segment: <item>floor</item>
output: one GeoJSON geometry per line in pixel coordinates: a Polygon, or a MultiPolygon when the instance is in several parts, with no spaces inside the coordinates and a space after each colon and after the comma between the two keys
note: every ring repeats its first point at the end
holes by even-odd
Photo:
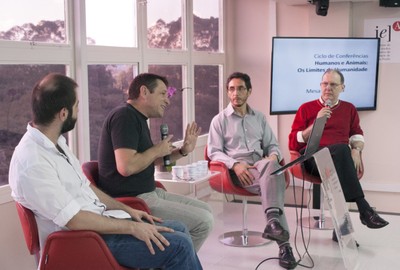
{"type": "MultiPolygon", "coordinates": [[[[273,242],[259,247],[232,247],[221,244],[217,237],[223,233],[234,230],[241,230],[242,203],[225,202],[221,199],[216,199],[212,196],[206,200],[213,208],[215,219],[215,228],[204,244],[198,254],[205,270],[253,270],[267,270],[281,269],[277,259],[271,259],[261,263],[268,258],[278,258],[278,246],[273,242]]],[[[390,223],[387,227],[373,231],[362,225],[356,212],[351,212],[350,216],[354,227],[354,237],[360,246],[355,252],[354,269],[373,270],[400,269],[400,261],[399,257],[400,251],[400,215],[381,215],[390,223]]],[[[328,270],[339,270],[346,269],[338,243],[331,241],[332,230],[310,230],[303,227],[303,233],[306,244],[309,238],[308,257],[301,235],[301,228],[296,221],[296,213],[300,217],[300,210],[295,207],[286,207],[285,209],[291,232],[291,243],[296,259],[302,259],[296,269],[304,269],[308,268],[328,270]]],[[[260,204],[248,204],[248,222],[250,230],[263,231],[265,223],[260,204]]],[[[307,208],[303,213],[303,217],[308,215],[307,208]]],[[[311,215],[318,215],[317,211],[311,215]]],[[[329,211],[325,211],[329,217],[329,211]]]]}

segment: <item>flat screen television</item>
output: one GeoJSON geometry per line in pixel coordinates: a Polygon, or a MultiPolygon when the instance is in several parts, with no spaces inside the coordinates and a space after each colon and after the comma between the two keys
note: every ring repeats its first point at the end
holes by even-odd
{"type": "Polygon", "coordinates": [[[360,38],[300,37],[273,37],[272,47],[270,115],[283,114],[292,114],[296,112],[301,104],[320,97],[320,84],[324,71],[329,68],[338,69],[343,73],[345,80],[345,88],[339,98],[354,104],[358,110],[376,110],[379,56],[380,38],[360,38]]]}

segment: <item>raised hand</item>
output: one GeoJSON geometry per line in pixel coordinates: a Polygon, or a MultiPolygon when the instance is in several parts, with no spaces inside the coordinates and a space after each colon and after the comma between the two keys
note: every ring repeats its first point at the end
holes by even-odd
{"type": "Polygon", "coordinates": [[[192,124],[188,124],[186,129],[184,141],[181,149],[185,154],[189,153],[193,151],[196,145],[198,136],[199,136],[201,132],[201,128],[197,126],[198,125],[194,122],[190,123],[192,124]]]}

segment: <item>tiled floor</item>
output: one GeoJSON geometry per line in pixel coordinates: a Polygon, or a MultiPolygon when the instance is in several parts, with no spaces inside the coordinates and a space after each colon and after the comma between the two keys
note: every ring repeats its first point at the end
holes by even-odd
{"type": "MultiPolygon", "coordinates": [[[[214,210],[215,226],[213,231],[199,252],[200,259],[205,270],[254,270],[264,259],[278,257],[278,248],[275,242],[266,245],[257,247],[232,247],[221,244],[218,240],[218,236],[224,232],[241,229],[242,203],[227,203],[211,197],[208,201],[214,210]]],[[[354,237],[360,245],[358,249],[358,270],[373,270],[400,269],[400,215],[381,215],[390,223],[387,227],[377,230],[371,230],[361,224],[357,213],[350,213],[355,232],[354,237]]],[[[314,264],[313,269],[334,270],[346,269],[343,261],[338,243],[331,241],[332,230],[314,230],[302,229],[306,238],[309,233],[311,234],[308,251],[314,264]]],[[[299,230],[295,239],[296,227],[300,229],[300,226],[296,226],[296,210],[293,206],[285,209],[291,232],[291,242],[296,259],[303,258],[300,263],[310,268],[312,261],[305,255],[305,248],[301,239],[301,231],[299,230]],[[298,253],[295,245],[297,245],[298,253]]],[[[265,223],[260,204],[248,204],[248,222],[250,230],[264,231],[265,223]]],[[[261,264],[257,269],[262,270],[284,269],[279,264],[277,259],[272,259],[261,264]]],[[[309,215],[307,210],[303,210],[303,216],[309,215]]],[[[299,266],[295,269],[307,269],[299,266]]]]}

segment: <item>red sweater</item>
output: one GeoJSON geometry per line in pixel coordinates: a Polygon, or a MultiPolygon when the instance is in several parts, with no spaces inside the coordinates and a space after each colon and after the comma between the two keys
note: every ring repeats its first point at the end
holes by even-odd
{"type": "MultiPolygon", "coordinates": [[[[321,148],[322,147],[333,144],[343,143],[348,144],[351,136],[358,134],[363,135],[363,132],[359,124],[359,117],[356,109],[353,104],[340,100],[339,103],[333,107],[331,116],[327,121],[320,143],[321,148]]],[[[297,140],[297,132],[304,130],[310,125],[312,125],[318,113],[324,105],[318,100],[314,100],[301,105],[297,112],[293,123],[291,132],[289,135],[289,149],[298,151],[306,147],[306,143],[299,143],[297,140]]]]}

